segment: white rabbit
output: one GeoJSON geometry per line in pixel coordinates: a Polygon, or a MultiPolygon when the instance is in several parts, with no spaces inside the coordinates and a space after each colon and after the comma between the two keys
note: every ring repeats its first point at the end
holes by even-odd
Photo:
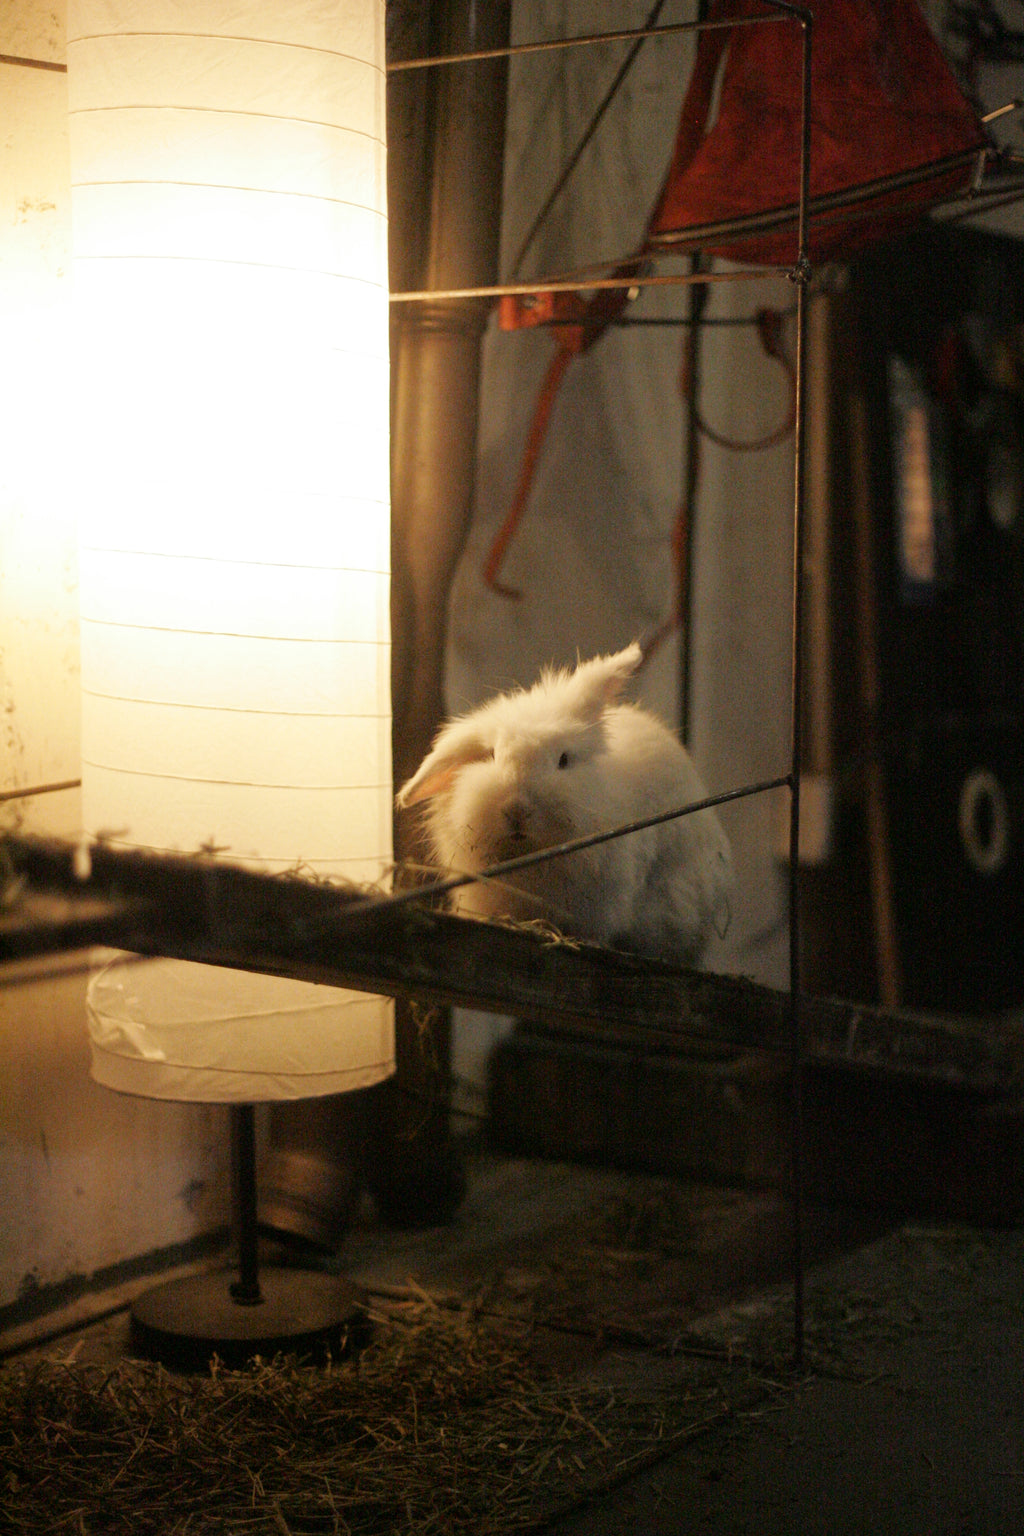
{"type": "MultiPolygon", "coordinates": [[[[501,861],[678,808],[707,797],[688,752],[659,718],[618,698],[643,657],[635,643],[619,653],[585,662],[574,671],[546,671],[532,688],[500,696],[442,728],[422,765],[396,796],[399,807],[429,800],[426,824],[436,861],[447,872],[476,874],[501,861]]],[[[457,888],[452,897],[459,911],[480,917],[546,918],[565,933],[689,964],[696,962],[713,928],[727,921],[733,869],[728,841],[713,809],[708,808],[502,877],[457,888]]]]}

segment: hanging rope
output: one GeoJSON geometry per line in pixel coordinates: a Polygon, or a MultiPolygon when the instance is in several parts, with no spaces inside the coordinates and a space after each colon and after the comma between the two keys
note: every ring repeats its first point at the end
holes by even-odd
{"type": "MultiPolygon", "coordinates": [[[[616,306],[616,296],[598,295],[603,304],[599,309],[595,298],[586,303],[575,295],[539,295],[529,309],[529,319],[521,313],[521,300],[502,300],[503,305],[517,306],[511,325],[518,328],[525,324],[551,326],[556,337],[556,350],[549,363],[536,403],[510,508],[491,545],[482,570],[482,579],[491,590],[510,601],[520,601],[522,591],[500,580],[500,571],[525,513],[552,412],[564,375],[573,357],[588,349],[609,324],[608,311],[616,306]]],[[[680,396],[691,403],[699,432],[716,445],[730,451],[749,452],[764,451],[778,445],[793,433],[796,416],[796,369],[784,341],[784,311],[762,307],[748,324],[754,323],[765,355],[779,363],[787,377],[789,400],[788,412],[780,425],[758,439],[744,440],[728,437],[710,426],[692,401],[694,383],[689,374],[689,350],[684,346],[679,377],[680,396]]],[[[674,571],[680,572],[686,540],[685,528],[679,526],[683,513],[679,511],[673,535],[674,571]]],[[[644,645],[646,657],[682,619],[677,610],[644,645]]]]}
{"type": "MultiPolygon", "coordinates": [[[[767,357],[778,362],[786,374],[789,400],[788,411],[780,425],[760,437],[749,440],[738,439],[719,432],[707,423],[698,407],[694,405],[695,417],[699,430],[707,439],[723,449],[738,452],[761,452],[778,445],[793,433],[796,419],[796,364],[784,345],[782,312],[767,307],[757,310],[755,321],[762,347],[767,357]]],[[[688,352],[684,348],[680,372],[680,392],[685,400],[692,400],[693,380],[689,377],[688,352]]]]}

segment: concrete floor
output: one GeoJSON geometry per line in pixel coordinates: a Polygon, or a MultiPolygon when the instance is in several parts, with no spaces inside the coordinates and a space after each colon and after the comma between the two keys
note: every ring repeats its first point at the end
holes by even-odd
{"type": "MultiPolygon", "coordinates": [[[[714,1424],[671,1457],[550,1527],[561,1536],[684,1536],[704,1531],[725,1536],[1005,1536],[1024,1531],[1024,1232],[912,1224],[881,1232],[871,1218],[812,1209],[807,1214],[806,1367],[751,1407],[714,1424]]],[[[671,1310],[690,1337],[788,1360],[791,1336],[790,1240],[787,1207],[773,1195],[692,1188],[686,1255],[674,1267],[664,1259],[650,1287],[596,1287],[587,1302],[594,1314],[627,1315],[654,1338],[671,1310]]],[[[489,1169],[471,1194],[458,1244],[439,1236],[408,1235],[404,1254],[388,1243],[387,1269],[394,1279],[411,1259],[436,1282],[465,1285],[480,1268],[514,1259],[528,1267],[559,1245],[556,1229],[574,1212],[622,1199],[642,1201],[667,1181],[611,1173],[515,1163],[489,1169]]],[[[674,1365],[659,1355],[611,1349],[565,1363],[583,1379],[671,1385],[674,1365]]],[[[381,1257],[371,1236],[365,1254],[352,1242],[353,1268],[371,1283],[380,1273],[381,1257]]]]}
{"type": "Polygon", "coordinates": [[[686,1449],[600,1502],[551,1526],[561,1536],[617,1536],[629,1530],[655,1536],[702,1532],[754,1536],[1006,1536],[1024,1530],[1024,1234],[923,1233],[908,1228],[810,1272],[809,1284],[870,1311],[873,1300],[892,1298],[897,1281],[906,1309],[876,1340],[875,1368],[868,1377],[811,1371],[802,1382],[697,1438],[686,1449]]]}
{"type": "MultiPolygon", "coordinates": [[[[677,1536],[699,1532],[783,1536],[1005,1536],[1024,1531],[1024,1232],[913,1225],[887,1230],[875,1219],[818,1210],[807,1212],[807,1322],[805,1368],[792,1373],[787,1205],[772,1193],[711,1189],[658,1178],[480,1156],[471,1162],[469,1195],[453,1226],[422,1232],[386,1231],[366,1212],[349,1233],[339,1260],[350,1277],[383,1294],[413,1283],[439,1295],[488,1294],[492,1303],[534,1307],[536,1348],[568,1378],[652,1394],[672,1390],[695,1362],[671,1340],[776,1362],[759,1373],[757,1390],[643,1472],[544,1526],[562,1536],[677,1536]],[[640,1231],[638,1211],[659,1229],[640,1231]]],[[[77,1359],[116,1358],[128,1345],[123,1296],[108,1315],[83,1328],[70,1318],[58,1347],[78,1349],[77,1359]]]]}

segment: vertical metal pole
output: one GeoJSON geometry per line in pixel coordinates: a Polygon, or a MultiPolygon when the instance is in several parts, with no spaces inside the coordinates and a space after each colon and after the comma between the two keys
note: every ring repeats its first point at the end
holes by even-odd
{"type": "Polygon", "coordinates": [[[232,1104],[230,1108],[233,1193],[238,1259],[238,1278],[230,1287],[231,1296],[239,1305],[258,1305],[262,1300],[258,1275],[257,1243],[258,1239],[255,1140],[255,1112],[253,1104],[232,1104]]]}
{"type": "Polygon", "coordinates": [[[803,1364],[805,1323],[803,1227],[803,1069],[804,1049],[801,1001],[799,894],[800,773],[802,752],[804,495],[806,467],[806,312],[810,267],[807,250],[807,206],[809,194],[812,19],[808,11],[800,16],[803,35],[800,176],[797,261],[792,277],[797,286],[796,348],[796,400],[794,474],[791,711],[791,732],[789,862],[789,960],[792,1135],[791,1166],[793,1237],[792,1254],[794,1301],[793,1364],[798,1367],[803,1364]]]}
{"type": "MultiPolygon", "coordinates": [[[[691,738],[694,594],[693,567],[696,531],[695,525],[702,447],[698,422],[698,397],[701,350],[701,326],[708,299],[707,284],[695,284],[690,288],[689,317],[690,328],[683,342],[684,359],[681,365],[686,371],[688,391],[683,420],[685,457],[683,472],[676,557],[677,615],[680,627],[679,660],[680,664],[679,709],[680,732],[683,742],[689,745],[691,738]]],[[[690,269],[696,275],[703,266],[699,251],[691,258],[690,269]]]]}

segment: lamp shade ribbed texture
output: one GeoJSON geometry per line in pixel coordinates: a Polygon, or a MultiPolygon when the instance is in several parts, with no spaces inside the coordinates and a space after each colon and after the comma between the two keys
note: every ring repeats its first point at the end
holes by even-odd
{"type": "MultiPolygon", "coordinates": [[[[118,844],[220,857],[267,871],[377,882],[391,860],[387,298],[383,0],[366,0],[70,0],[68,50],[73,232],[79,364],[75,483],[80,500],[84,830],[118,844]]],[[[376,1080],[391,1069],[390,1005],[382,1000],[299,983],[243,977],[171,962],[121,965],[90,988],[91,1025],[97,1051],[134,1054],[156,1087],[130,1086],[118,1064],[114,1086],[175,1097],[256,1098],[330,1092],[376,1080]],[[210,1093],[197,1092],[191,1056],[178,1041],[189,1016],[207,1041],[220,1036],[224,1059],[209,1062],[210,1093]],[[304,1029],[335,1041],[312,1065],[284,1041],[304,1029]],[[262,1040],[258,1064],[240,1072],[246,1037],[262,1040]],[[167,1013],[141,1038],[139,1010],[159,1013],[164,993],[167,1013]],[[231,1093],[214,1080],[230,1058],[231,1093]],[[178,1067],[191,1078],[174,1092],[178,1067]]]]}

